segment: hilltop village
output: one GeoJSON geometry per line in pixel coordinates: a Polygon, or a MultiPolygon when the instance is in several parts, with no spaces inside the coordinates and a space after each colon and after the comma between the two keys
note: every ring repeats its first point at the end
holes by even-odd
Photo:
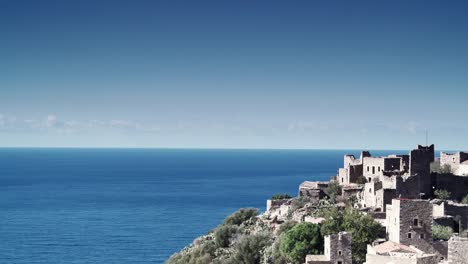
{"type": "Polygon", "coordinates": [[[343,165],[329,181],[307,181],[300,184],[296,198],[285,194],[273,195],[267,202],[265,212],[259,215],[257,209],[250,208],[242,209],[227,217],[223,223],[204,236],[197,238],[192,244],[170,258],[166,264],[202,264],[206,263],[225,264],[362,264],[468,264],[468,238],[466,230],[468,226],[468,153],[463,152],[449,153],[441,152],[437,159],[435,155],[434,145],[417,147],[405,155],[392,155],[376,157],[367,151],[361,152],[359,157],[344,155],[343,165]]]}
{"type": "MultiPolygon", "coordinates": [[[[468,226],[468,204],[460,202],[468,195],[468,153],[461,152],[453,153],[440,152],[440,158],[435,158],[434,145],[429,146],[419,146],[407,155],[391,155],[383,157],[373,157],[370,152],[363,151],[358,159],[352,155],[345,155],[343,166],[329,182],[304,182],[299,187],[299,197],[320,201],[327,198],[327,189],[332,185],[338,185],[341,192],[335,200],[340,201],[333,206],[345,208],[345,201],[352,201],[353,208],[373,218],[385,228],[385,234],[368,245],[364,264],[393,264],[400,263],[409,264],[468,263],[468,239],[464,231],[468,226]],[[451,230],[455,231],[444,239],[436,238],[433,233],[434,229],[451,230]]],[[[304,261],[307,264],[353,264],[352,236],[344,231],[325,236],[324,255],[307,255],[304,261]]],[[[267,212],[274,223],[280,223],[286,220],[293,204],[291,199],[267,200],[267,212]]],[[[294,221],[320,224],[325,218],[311,216],[310,210],[294,211],[294,221]]]]}

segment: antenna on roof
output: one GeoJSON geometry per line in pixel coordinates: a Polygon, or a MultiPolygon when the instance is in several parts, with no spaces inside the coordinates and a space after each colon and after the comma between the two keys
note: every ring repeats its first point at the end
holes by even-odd
{"type": "Polygon", "coordinates": [[[426,127],[425,134],[426,142],[426,146],[428,146],[428,130],[426,127]]]}

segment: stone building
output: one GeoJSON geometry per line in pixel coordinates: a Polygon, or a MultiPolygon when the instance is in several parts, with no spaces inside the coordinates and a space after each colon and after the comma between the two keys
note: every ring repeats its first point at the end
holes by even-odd
{"type": "Polygon", "coordinates": [[[426,253],[432,253],[433,251],[432,225],[433,219],[433,208],[429,201],[423,200],[397,199],[393,199],[392,204],[387,206],[386,224],[386,230],[389,242],[390,241],[408,246],[413,246],[426,253]]]}
{"type": "Polygon", "coordinates": [[[408,246],[397,243],[392,241],[388,241],[381,244],[375,245],[374,246],[368,245],[367,249],[366,260],[365,264],[438,264],[438,259],[435,254],[428,254],[412,246],[408,246]]]}
{"type": "Polygon", "coordinates": [[[344,167],[339,169],[336,179],[343,188],[343,197],[347,198],[354,195],[359,199],[358,205],[362,208],[370,208],[377,211],[386,211],[386,205],[394,198],[401,197],[414,199],[424,197],[431,197],[433,182],[430,171],[430,165],[434,160],[434,145],[426,146],[419,145],[418,148],[410,151],[409,155],[390,155],[382,157],[374,157],[368,152],[362,152],[358,160],[352,155],[344,155],[344,167]],[[365,181],[365,184],[359,184],[362,189],[356,187],[359,178],[359,182],[365,181]]]}
{"type": "Polygon", "coordinates": [[[352,240],[351,235],[345,232],[339,232],[341,233],[325,236],[324,241],[324,255],[307,255],[306,257],[305,264],[352,264],[352,250],[351,248],[352,244],[352,240]]]}
{"type": "Polygon", "coordinates": [[[464,204],[457,203],[452,201],[432,200],[431,202],[433,206],[433,217],[435,221],[442,225],[452,227],[457,233],[460,226],[463,230],[468,228],[468,205],[464,204]]]}
{"type": "Polygon", "coordinates": [[[324,190],[328,187],[329,183],[330,182],[322,182],[316,181],[314,182],[310,181],[306,181],[302,183],[301,183],[299,187],[299,196],[302,197],[309,197],[317,200],[325,198],[325,194],[324,190]]]}
{"type": "Polygon", "coordinates": [[[468,176],[468,153],[464,152],[449,153],[445,152],[441,152],[440,155],[440,165],[441,167],[448,166],[453,174],[461,176],[468,176]]]}
{"type": "Polygon", "coordinates": [[[289,210],[291,207],[291,199],[280,199],[276,200],[267,200],[267,203],[266,210],[269,214],[270,218],[276,218],[276,220],[281,221],[285,221],[289,212],[289,210]]]}
{"type": "Polygon", "coordinates": [[[367,151],[362,151],[359,159],[356,159],[354,155],[345,155],[344,158],[344,167],[339,169],[338,174],[337,180],[341,185],[345,185],[357,182],[358,178],[362,176],[363,174],[363,161],[365,157],[369,157],[372,155],[367,151]]]}

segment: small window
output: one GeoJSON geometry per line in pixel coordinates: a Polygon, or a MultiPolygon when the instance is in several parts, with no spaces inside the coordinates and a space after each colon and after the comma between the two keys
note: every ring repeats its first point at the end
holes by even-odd
{"type": "Polygon", "coordinates": [[[344,182],[344,178],[342,178],[342,184],[344,182]]]}
{"type": "Polygon", "coordinates": [[[372,182],[370,181],[372,180],[370,176],[368,179],[368,182],[372,182]]]}
{"type": "Polygon", "coordinates": [[[412,238],[412,234],[410,231],[407,235],[407,238],[410,239],[412,238]]]}
{"type": "Polygon", "coordinates": [[[342,250],[338,251],[338,255],[341,256],[342,255],[342,251],[340,251],[342,250]]]}
{"type": "Polygon", "coordinates": [[[372,193],[372,189],[369,189],[369,193],[372,193]]]}
{"type": "Polygon", "coordinates": [[[342,261],[337,261],[337,264],[342,264],[342,261]]]}
{"type": "Polygon", "coordinates": [[[369,166],[367,166],[367,170],[369,173],[369,166]]]}
{"type": "Polygon", "coordinates": [[[420,240],[421,239],[424,239],[425,237],[425,235],[423,233],[419,235],[420,240]]]}
{"type": "Polygon", "coordinates": [[[416,217],[414,220],[413,218],[413,226],[419,226],[419,221],[416,217]]]}
{"type": "Polygon", "coordinates": [[[373,166],[372,169],[372,174],[375,174],[375,166],[373,166]]]}
{"type": "Polygon", "coordinates": [[[378,168],[378,172],[382,171],[381,170],[380,165],[378,168]]]}

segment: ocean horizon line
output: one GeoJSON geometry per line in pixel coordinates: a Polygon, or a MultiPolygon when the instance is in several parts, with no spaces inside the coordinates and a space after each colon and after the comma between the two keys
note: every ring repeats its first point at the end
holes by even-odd
{"type": "MultiPolygon", "coordinates": [[[[72,149],[109,150],[149,150],[231,150],[262,151],[266,150],[277,151],[338,151],[342,150],[345,151],[410,151],[411,148],[406,149],[398,148],[390,148],[386,149],[378,148],[372,149],[374,148],[267,148],[245,147],[181,147],[93,147],[87,146],[83,147],[67,146],[6,146],[0,146],[0,150],[3,149],[72,149]]],[[[436,150],[439,151],[456,151],[454,150],[436,150]]]]}

